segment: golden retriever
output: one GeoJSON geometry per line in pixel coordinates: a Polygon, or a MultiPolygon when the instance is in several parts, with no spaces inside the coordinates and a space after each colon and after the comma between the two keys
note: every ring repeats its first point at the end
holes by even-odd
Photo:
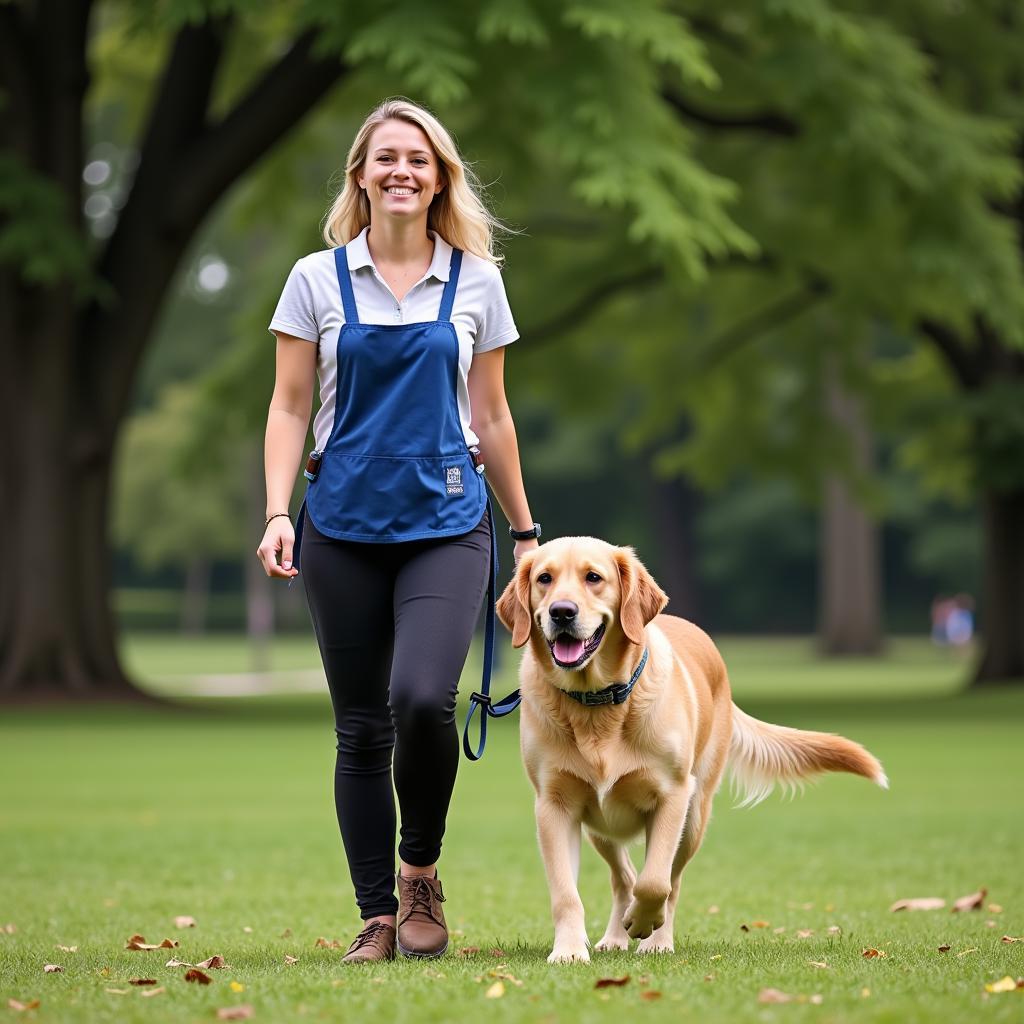
{"type": "Polygon", "coordinates": [[[751,803],[764,799],[776,781],[791,785],[819,771],[842,771],[861,775],[887,788],[881,764],[861,746],[842,737],[767,724],[750,717],[733,705],[726,667],[712,640],[692,622],[660,613],[668,599],[632,551],[593,538],[571,537],[551,541],[524,556],[496,606],[516,648],[528,645],[521,662],[521,751],[534,790],[539,844],[549,884],[555,935],[549,962],[589,961],[583,906],[577,888],[581,827],[611,870],[612,910],[606,931],[595,947],[599,950],[627,949],[630,937],[641,939],[637,952],[673,952],[673,922],[683,868],[699,849],[726,762],[751,803]],[[638,876],[625,845],[642,834],[646,840],[646,859],[638,876]],[[622,703],[583,704],[616,695],[622,703]],[[638,672],[634,687],[623,699],[623,686],[638,672]]]}

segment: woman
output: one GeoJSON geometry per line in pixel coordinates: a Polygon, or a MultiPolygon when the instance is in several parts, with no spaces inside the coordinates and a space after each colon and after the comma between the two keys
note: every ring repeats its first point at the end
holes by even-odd
{"type": "Polygon", "coordinates": [[[540,527],[533,523],[523,486],[515,432],[503,386],[504,347],[518,338],[492,247],[493,219],[483,205],[449,134],[433,115],[404,99],[382,103],[363,123],[348,154],[345,183],[324,221],[327,249],[298,260],[288,279],[269,329],[277,336],[276,379],[266,433],[267,524],[258,555],[269,576],[289,579],[301,571],[334,707],[338,743],[334,786],[338,820],[364,927],[343,958],[350,963],[392,959],[396,948],[408,957],[443,955],[448,941],[436,868],[458,761],[458,740],[454,717],[457,686],[489,578],[492,536],[485,488],[470,449],[482,448],[489,482],[516,539],[515,557],[536,546],[540,527]],[[319,373],[321,406],[314,423],[315,446],[305,472],[311,481],[294,529],[287,511],[310,417],[314,369],[319,373]],[[401,819],[398,876],[394,871],[396,819],[391,770],[401,819]]]}

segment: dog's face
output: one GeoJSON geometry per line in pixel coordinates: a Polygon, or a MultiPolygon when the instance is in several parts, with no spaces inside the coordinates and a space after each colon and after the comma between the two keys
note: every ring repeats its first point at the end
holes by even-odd
{"type": "Polygon", "coordinates": [[[550,541],[522,558],[515,574],[496,605],[503,624],[513,632],[513,646],[522,647],[532,635],[545,643],[554,666],[567,671],[581,670],[595,657],[609,636],[624,635],[633,644],[643,644],[643,629],[665,605],[668,600],[630,548],[616,547],[596,538],[570,537],[550,541]]]}

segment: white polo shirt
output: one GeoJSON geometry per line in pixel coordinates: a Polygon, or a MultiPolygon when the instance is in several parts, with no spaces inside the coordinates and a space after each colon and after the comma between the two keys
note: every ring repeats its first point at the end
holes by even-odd
{"type": "MultiPolygon", "coordinates": [[[[317,361],[321,406],[313,422],[316,449],[324,449],[332,432],[335,411],[338,335],[345,321],[333,248],[299,258],[289,275],[268,329],[319,344],[317,361]]],[[[519,337],[507,299],[499,269],[488,261],[466,252],[463,259],[451,317],[459,343],[459,369],[457,381],[457,398],[462,430],[469,446],[479,441],[470,427],[471,413],[467,381],[473,355],[508,345],[519,337]]],[[[449,278],[452,247],[435,233],[429,233],[434,242],[434,255],[426,273],[399,302],[374,266],[366,241],[367,227],[345,247],[360,322],[370,324],[422,323],[437,320],[444,287],[449,278]]]]}

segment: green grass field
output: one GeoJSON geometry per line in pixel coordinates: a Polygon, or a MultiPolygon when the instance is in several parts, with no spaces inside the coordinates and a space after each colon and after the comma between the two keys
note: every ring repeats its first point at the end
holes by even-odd
{"type": "MultiPolygon", "coordinates": [[[[749,712],[774,722],[843,732],[867,745],[884,762],[893,786],[887,793],[855,778],[829,776],[792,801],[774,797],[754,810],[736,810],[724,789],[704,846],[685,874],[674,955],[595,954],[590,965],[548,966],[551,930],[543,871],[535,845],[531,793],[519,765],[515,718],[492,724],[485,760],[461,767],[441,866],[453,949],[442,961],[345,968],[338,950],[314,947],[319,936],[348,943],[358,924],[333,815],[333,721],[324,695],[191,700],[178,707],[3,709],[0,719],[0,1014],[60,1022],[215,1021],[217,1009],[248,1003],[256,1021],[327,1020],[553,1022],[642,1020],[876,1022],[1024,1021],[1024,990],[988,994],[985,984],[1024,974],[1024,943],[1003,944],[1002,935],[1024,936],[1024,817],[1021,813],[1022,693],[957,694],[964,666],[917,642],[896,643],[880,661],[819,662],[805,641],[724,641],[737,701],[749,712]],[[187,983],[168,958],[196,963],[215,953],[227,959],[208,987],[187,983]],[[892,901],[915,896],[943,896],[945,911],[890,913],[892,901]],[[134,933],[181,943],[174,950],[125,951],[125,940],[134,933]],[[984,910],[952,914],[947,905],[982,886],[988,889],[984,910]],[[766,987],[798,997],[785,1006],[758,1003],[766,987]],[[11,1000],[40,1000],[39,1009],[23,1014],[2,1008],[11,1000]],[[151,997],[130,979],[155,979],[162,991],[151,997]],[[598,989],[597,979],[629,975],[626,985],[598,989]],[[198,927],[176,930],[175,915],[192,915],[198,927]],[[44,974],[44,964],[63,965],[63,973],[44,974]],[[868,946],[886,954],[865,960],[868,946]]],[[[238,641],[135,637],[126,644],[126,660],[156,691],[173,693],[189,675],[248,671],[248,654],[238,641]]],[[[606,872],[593,851],[585,850],[580,882],[592,941],[603,932],[609,901],[606,872]]],[[[277,646],[270,661],[280,680],[318,665],[309,640],[277,646]]],[[[514,658],[507,658],[495,692],[513,686],[514,658]]],[[[476,666],[471,662],[462,690],[476,687],[476,666]]]]}

